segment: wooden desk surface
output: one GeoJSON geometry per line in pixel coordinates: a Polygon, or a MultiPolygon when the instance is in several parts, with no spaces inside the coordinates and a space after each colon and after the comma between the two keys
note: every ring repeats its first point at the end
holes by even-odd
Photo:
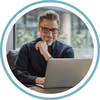
{"type": "Polygon", "coordinates": [[[33,85],[25,85],[29,87],[27,88],[30,88],[32,90],[33,90],[37,92],[50,94],[54,93],[58,93],[63,92],[71,88],[56,88],[44,89],[40,87],[33,85]]]}

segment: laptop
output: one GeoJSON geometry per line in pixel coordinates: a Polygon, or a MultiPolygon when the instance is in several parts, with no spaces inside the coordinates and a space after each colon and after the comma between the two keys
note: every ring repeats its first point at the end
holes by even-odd
{"type": "Polygon", "coordinates": [[[73,58],[67,59],[69,58],[56,58],[52,59],[49,59],[48,64],[47,62],[47,67],[45,76],[45,80],[44,85],[36,84],[38,86],[44,88],[55,88],[68,87],[72,87],[76,85],[84,78],[88,71],[91,65],[92,61],[92,59],[77,59],[73,58]]]}

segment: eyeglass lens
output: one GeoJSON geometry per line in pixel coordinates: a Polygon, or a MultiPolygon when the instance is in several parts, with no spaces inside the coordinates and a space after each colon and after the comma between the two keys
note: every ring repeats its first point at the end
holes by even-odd
{"type": "Polygon", "coordinates": [[[51,29],[44,27],[43,28],[40,24],[39,26],[42,28],[43,33],[48,33],[49,31],[53,32],[51,33],[54,34],[58,33],[59,29],[53,28],[55,29],[51,29]]]}
{"type": "Polygon", "coordinates": [[[54,34],[58,33],[58,29],[53,29],[45,28],[46,27],[42,28],[42,30],[44,33],[48,33],[50,31],[54,34]]]}

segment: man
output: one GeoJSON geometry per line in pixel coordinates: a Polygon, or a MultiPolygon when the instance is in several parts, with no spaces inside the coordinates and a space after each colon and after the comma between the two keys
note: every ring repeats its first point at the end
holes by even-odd
{"type": "Polygon", "coordinates": [[[50,58],[74,58],[74,53],[72,47],[61,42],[57,40],[56,40],[59,29],[60,21],[59,17],[56,12],[52,10],[47,10],[49,11],[45,11],[40,17],[39,20],[39,24],[37,26],[40,33],[40,38],[38,38],[35,40],[31,42],[27,43],[22,46],[20,50],[16,61],[14,66],[13,70],[12,70],[14,74],[19,81],[24,84],[43,84],[45,79],[45,74],[47,63],[50,58]]]}

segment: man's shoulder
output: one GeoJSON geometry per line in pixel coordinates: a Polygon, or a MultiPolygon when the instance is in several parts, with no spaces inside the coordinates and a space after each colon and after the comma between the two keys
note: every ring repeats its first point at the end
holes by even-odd
{"type": "Polygon", "coordinates": [[[40,38],[38,38],[34,40],[26,43],[22,45],[24,46],[21,47],[21,49],[28,49],[32,46],[34,46],[39,39],[40,38]]]}
{"type": "Polygon", "coordinates": [[[67,44],[62,42],[58,40],[56,40],[55,49],[59,52],[63,54],[62,58],[63,57],[72,58],[74,57],[74,52],[73,48],[69,45],[67,45],[67,44]]]}
{"type": "Polygon", "coordinates": [[[73,50],[72,46],[69,45],[58,40],[56,40],[55,43],[55,49],[59,50],[57,51],[68,50],[73,51],[73,50]]]}
{"type": "Polygon", "coordinates": [[[28,45],[35,45],[39,40],[40,42],[41,38],[36,38],[36,39],[28,43],[28,45]]]}
{"type": "Polygon", "coordinates": [[[62,42],[58,40],[56,40],[56,46],[61,47],[69,47],[69,45],[67,45],[67,44],[62,42]]]}

